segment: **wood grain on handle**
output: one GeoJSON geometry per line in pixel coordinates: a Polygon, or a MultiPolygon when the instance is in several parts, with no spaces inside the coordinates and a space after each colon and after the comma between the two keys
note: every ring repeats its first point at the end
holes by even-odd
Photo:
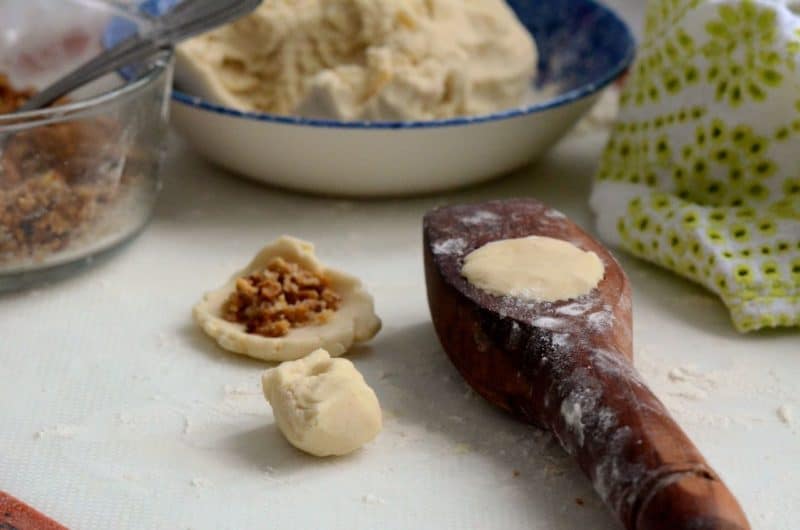
{"type": "MultiPolygon", "coordinates": [[[[582,373],[581,377],[571,377],[569,373],[562,384],[551,385],[539,420],[553,431],[561,443],[576,459],[603,499],[616,514],[625,527],[631,530],[680,530],[685,529],[746,530],[750,528],[744,514],[735,499],[687,436],[643,382],[623,354],[607,349],[602,353],[580,352],[574,369],[582,373]],[[579,396],[590,395],[596,384],[604,390],[593,405],[598,414],[584,415],[579,432],[566,418],[574,404],[582,402],[579,396]],[[615,420],[612,424],[609,419],[613,413],[615,420]]],[[[537,379],[552,377],[554,372],[539,374],[537,379]]]]}
{"type": "Polygon", "coordinates": [[[69,530],[40,512],[8,494],[0,490],[0,530],[69,530]]]}
{"type": "Polygon", "coordinates": [[[630,286],[624,272],[608,251],[560,214],[533,200],[520,199],[438,209],[426,216],[424,226],[426,280],[430,308],[436,331],[445,350],[466,380],[485,398],[524,420],[550,430],[593,482],[594,488],[627,530],[748,530],[750,526],[737,501],[633,368],[632,355],[630,286]],[[493,296],[469,284],[459,273],[465,255],[490,241],[535,235],[564,239],[597,253],[606,266],[606,275],[592,294],[579,300],[544,304],[493,296]]]}

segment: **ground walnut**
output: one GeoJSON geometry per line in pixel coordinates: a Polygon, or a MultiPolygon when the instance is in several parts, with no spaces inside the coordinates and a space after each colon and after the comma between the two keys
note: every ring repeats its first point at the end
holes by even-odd
{"type": "Polygon", "coordinates": [[[340,306],[341,298],[330,286],[327,279],[280,257],[275,257],[264,269],[239,278],[236,282],[236,290],[232,293],[223,306],[223,317],[229,321],[244,324],[247,332],[269,337],[280,337],[289,333],[290,329],[324,322],[340,306]]]}

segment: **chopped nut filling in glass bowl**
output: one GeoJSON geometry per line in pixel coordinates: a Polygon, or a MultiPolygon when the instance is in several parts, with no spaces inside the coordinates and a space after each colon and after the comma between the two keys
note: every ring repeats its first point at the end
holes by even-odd
{"type": "Polygon", "coordinates": [[[330,288],[327,279],[281,258],[273,258],[264,270],[236,280],[236,289],[222,307],[222,317],[228,321],[244,324],[247,332],[268,337],[279,337],[287,335],[292,328],[325,323],[332,312],[337,310],[341,302],[340,296],[330,288]]]}
{"type": "Polygon", "coordinates": [[[164,51],[137,65],[132,65],[133,81],[114,73],[87,85],[49,108],[30,112],[15,112],[35,91],[100,51],[104,33],[113,21],[126,20],[142,27],[150,23],[109,3],[84,0],[68,0],[50,9],[42,9],[42,5],[18,0],[0,4],[0,291],[14,289],[60,276],[88,262],[84,259],[114,247],[136,234],[150,217],[160,185],[159,174],[167,131],[167,111],[172,65],[172,52],[164,51]],[[15,27],[4,27],[3,20],[17,20],[15,27]],[[14,40],[14,35],[23,35],[26,39],[14,40]]]}

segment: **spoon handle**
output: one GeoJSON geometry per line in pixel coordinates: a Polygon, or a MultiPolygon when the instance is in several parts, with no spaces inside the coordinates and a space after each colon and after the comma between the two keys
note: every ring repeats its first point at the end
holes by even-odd
{"type": "Polygon", "coordinates": [[[70,73],[38,92],[24,103],[16,112],[22,112],[34,110],[45,107],[72,91],[102,76],[119,69],[129,64],[145,59],[157,51],[152,42],[137,34],[124,40],[117,46],[97,56],[70,73]]]}
{"type": "Polygon", "coordinates": [[[37,93],[16,111],[19,112],[30,111],[45,107],[70,92],[94,80],[123,67],[146,59],[161,49],[165,49],[185,39],[196,35],[248,13],[260,4],[261,0],[185,0],[159,18],[151,31],[145,34],[135,34],[123,40],[37,93]]]}
{"type": "Polygon", "coordinates": [[[541,420],[552,430],[564,448],[574,456],[606,504],[614,511],[628,530],[686,530],[696,528],[711,530],[748,530],[750,526],[736,499],[634,369],[628,357],[613,349],[613,345],[595,344],[569,353],[574,362],[570,365],[536,367],[530,374],[537,384],[551,382],[541,404],[541,420]]]}

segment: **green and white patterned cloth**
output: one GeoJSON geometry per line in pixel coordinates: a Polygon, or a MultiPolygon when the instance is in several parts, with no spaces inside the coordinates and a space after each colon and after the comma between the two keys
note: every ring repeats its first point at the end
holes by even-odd
{"type": "Polygon", "coordinates": [[[719,295],[730,310],[737,330],[748,331],[771,327],[800,325],[800,16],[791,10],[791,0],[648,0],[644,39],[620,99],[620,114],[602,158],[591,199],[601,235],[610,242],[703,285],[719,295]]]}

